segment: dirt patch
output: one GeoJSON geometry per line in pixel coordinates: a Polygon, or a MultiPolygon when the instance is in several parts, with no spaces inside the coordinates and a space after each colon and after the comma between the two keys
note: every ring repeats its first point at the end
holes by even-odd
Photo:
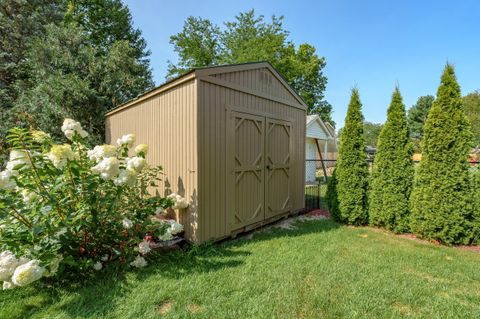
{"type": "MultiPolygon", "coordinates": [[[[370,230],[374,232],[386,234],[390,235],[394,235],[397,237],[403,238],[414,241],[420,243],[427,244],[431,244],[458,249],[480,253],[480,245],[469,246],[465,245],[448,246],[442,244],[438,241],[434,240],[428,240],[422,239],[418,237],[414,234],[406,233],[408,234],[397,234],[392,232],[385,229],[373,227],[365,226],[347,226],[353,228],[365,228],[370,230]]],[[[450,259],[447,255],[446,259],[451,261],[451,256],[450,259]]]]}
{"type": "Polygon", "coordinates": [[[412,314],[412,310],[410,306],[409,305],[398,302],[395,302],[392,306],[392,308],[396,310],[402,314],[403,315],[408,315],[412,314]]]}
{"type": "Polygon", "coordinates": [[[159,306],[158,304],[157,310],[160,315],[164,315],[169,312],[172,308],[173,304],[173,302],[169,300],[164,300],[159,306]]]}
{"type": "Polygon", "coordinates": [[[187,307],[190,312],[194,314],[201,312],[203,310],[201,306],[197,304],[193,303],[191,305],[190,303],[187,307]]]}
{"type": "Polygon", "coordinates": [[[306,213],[305,215],[310,216],[322,216],[326,218],[330,218],[331,216],[328,210],[322,209],[315,209],[317,210],[313,210],[306,213]]]}
{"type": "Polygon", "coordinates": [[[480,253],[480,246],[458,246],[458,248],[463,250],[472,251],[478,253],[480,253]]]}

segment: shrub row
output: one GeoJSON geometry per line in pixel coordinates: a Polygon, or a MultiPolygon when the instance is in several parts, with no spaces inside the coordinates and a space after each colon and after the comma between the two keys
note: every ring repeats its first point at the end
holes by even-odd
{"type": "Polygon", "coordinates": [[[472,134],[470,125],[464,113],[460,90],[452,66],[447,64],[442,76],[436,99],[429,113],[423,129],[424,135],[422,142],[422,159],[416,170],[412,160],[413,146],[410,139],[405,109],[399,89],[395,89],[387,115],[387,120],[380,134],[375,162],[370,175],[365,159],[361,104],[357,88],[353,90],[340,143],[337,166],[328,186],[327,200],[332,216],[341,222],[360,225],[367,224],[383,227],[398,232],[412,232],[423,238],[439,241],[448,244],[471,244],[479,241],[480,227],[480,171],[469,166],[468,155],[472,147],[472,134]]]}

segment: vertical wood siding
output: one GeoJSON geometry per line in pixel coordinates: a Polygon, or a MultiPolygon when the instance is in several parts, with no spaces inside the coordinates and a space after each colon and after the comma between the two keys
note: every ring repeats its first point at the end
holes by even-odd
{"type": "Polygon", "coordinates": [[[284,99],[294,102],[296,102],[295,98],[276,78],[267,68],[263,68],[259,69],[247,70],[237,72],[221,73],[213,75],[214,77],[254,90],[262,92],[284,99]]]}
{"type": "Polygon", "coordinates": [[[178,219],[185,227],[186,237],[193,242],[197,241],[197,231],[198,227],[197,214],[197,196],[198,192],[197,177],[197,102],[196,79],[174,87],[169,90],[158,94],[133,106],[107,116],[106,123],[106,135],[107,143],[115,143],[116,139],[124,134],[132,133],[136,134],[136,144],[144,143],[148,144],[150,149],[147,158],[148,162],[153,165],[161,165],[164,170],[163,180],[155,191],[164,196],[172,192],[177,192],[192,202],[187,210],[180,213],[178,219]]]}
{"type": "MultiPolygon", "coordinates": [[[[235,72],[222,73],[219,67],[219,74],[205,75],[235,85],[230,88],[222,86],[222,82],[215,83],[203,82],[201,77],[176,85],[165,91],[135,102],[130,106],[108,115],[106,121],[106,132],[107,142],[113,142],[123,134],[132,133],[137,134],[137,143],[147,143],[151,147],[147,158],[150,163],[164,166],[165,180],[157,190],[163,197],[171,191],[177,192],[191,200],[192,204],[188,211],[180,214],[179,221],[185,225],[186,236],[190,241],[199,243],[212,239],[219,239],[228,236],[232,230],[228,224],[227,200],[232,196],[226,191],[230,188],[227,184],[227,171],[228,134],[227,107],[234,107],[252,111],[261,116],[270,115],[278,120],[287,120],[291,124],[290,151],[291,156],[290,175],[291,198],[289,206],[293,212],[302,209],[304,205],[305,159],[305,131],[306,111],[287,104],[299,105],[299,102],[266,67],[256,69],[242,70],[235,72]],[[249,93],[242,92],[241,87],[247,88],[249,93]]],[[[259,194],[251,194],[254,199],[259,194]]],[[[246,142],[242,147],[249,147],[246,142]]],[[[246,134],[245,139],[252,135],[246,134]]]]}
{"type": "MultiPolygon", "coordinates": [[[[198,109],[198,121],[199,151],[198,156],[199,222],[199,241],[224,237],[229,235],[227,216],[226,190],[228,189],[226,182],[227,168],[226,170],[227,114],[226,107],[230,105],[259,112],[266,113],[289,119],[292,123],[291,176],[291,205],[292,211],[298,211],[304,207],[305,157],[305,131],[306,111],[274,101],[203,81],[198,79],[198,90],[199,94],[198,109]]],[[[267,92],[273,96],[294,101],[293,97],[274,76],[269,89],[260,86],[261,72],[267,71],[258,69],[253,70],[214,75],[227,81],[236,83],[248,88],[253,88],[267,92]]]]}

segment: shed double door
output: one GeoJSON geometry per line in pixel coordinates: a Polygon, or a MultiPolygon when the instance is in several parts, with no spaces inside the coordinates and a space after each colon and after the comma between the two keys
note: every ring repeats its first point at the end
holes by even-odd
{"type": "Polygon", "coordinates": [[[227,194],[227,211],[230,230],[236,230],[286,212],[291,209],[290,179],[291,169],[291,140],[292,128],[290,122],[267,117],[239,112],[231,112],[229,122],[229,135],[227,149],[227,164],[229,168],[227,181],[228,187],[227,194]]]}

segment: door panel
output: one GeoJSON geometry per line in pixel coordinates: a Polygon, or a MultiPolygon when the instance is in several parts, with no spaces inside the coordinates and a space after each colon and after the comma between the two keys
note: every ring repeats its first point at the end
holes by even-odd
{"type": "Polygon", "coordinates": [[[265,153],[266,161],[266,192],[265,196],[266,200],[265,206],[266,208],[265,215],[266,219],[291,210],[291,183],[290,178],[291,168],[291,123],[289,122],[271,119],[266,119],[266,125],[267,129],[266,136],[266,149],[265,153]]]}
{"type": "Polygon", "coordinates": [[[264,220],[265,216],[265,178],[264,173],[265,161],[264,157],[265,145],[265,118],[258,116],[237,112],[231,112],[229,122],[229,145],[227,145],[227,163],[229,169],[228,184],[231,188],[227,191],[228,195],[227,201],[229,206],[228,220],[230,230],[234,230],[264,220]]]}

